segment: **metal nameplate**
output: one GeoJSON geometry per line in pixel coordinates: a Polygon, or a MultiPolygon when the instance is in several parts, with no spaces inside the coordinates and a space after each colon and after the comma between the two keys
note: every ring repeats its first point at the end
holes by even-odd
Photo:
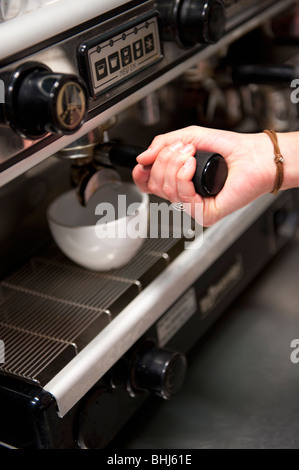
{"type": "Polygon", "coordinates": [[[159,342],[159,346],[165,346],[169,340],[173,337],[188,320],[196,313],[197,309],[196,293],[194,288],[192,287],[176,302],[157,323],[156,328],[159,342]]]}

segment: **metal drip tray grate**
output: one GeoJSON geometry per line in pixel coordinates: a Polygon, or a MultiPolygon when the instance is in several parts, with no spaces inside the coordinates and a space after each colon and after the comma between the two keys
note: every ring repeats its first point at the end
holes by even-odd
{"type": "Polygon", "coordinates": [[[76,265],[64,256],[53,243],[26,265],[2,281],[0,285],[1,290],[0,337],[5,346],[5,363],[0,365],[0,372],[35,382],[43,386],[55,375],[81,350],[114,319],[120,311],[134,298],[183,250],[183,240],[175,236],[171,238],[163,237],[163,229],[161,238],[147,238],[142,248],[132,261],[122,268],[104,273],[91,272],[76,265]]]}

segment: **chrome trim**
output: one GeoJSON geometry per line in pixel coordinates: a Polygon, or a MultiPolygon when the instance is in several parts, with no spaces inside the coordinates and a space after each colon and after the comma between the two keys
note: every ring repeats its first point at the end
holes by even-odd
{"type": "Polygon", "coordinates": [[[12,450],[17,450],[17,447],[15,447],[2,441],[0,441],[0,448],[2,447],[12,450]]]}
{"type": "Polygon", "coordinates": [[[121,0],[83,0],[63,0],[63,1],[39,8],[31,12],[2,23],[0,29],[0,61],[12,55],[19,53],[21,49],[25,50],[39,43],[64,32],[83,23],[124,5],[132,3],[131,1],[121,0]]]}

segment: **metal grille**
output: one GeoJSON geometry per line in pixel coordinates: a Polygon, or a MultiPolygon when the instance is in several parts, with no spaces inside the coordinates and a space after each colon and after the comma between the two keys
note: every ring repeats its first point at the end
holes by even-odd
{"type": "MultiPolygon", "coordinates": [[[[78,266],[65,257],[53,243],[26,265],[2,281],[0,289],[0,336],[5,348],[5,363],[0,365],[0,372],[44,385],[99,333],[142,289],[156,277],[181,250],[182,241],[179,237],[180,229],[170,238],[164,237],[162,227],[157,238],[147,238],[142,248],[132,261],[122,268],[103,273],[92,272],[78,266]]],[[[168,228],[165,232],[168,236],[168,228]]]]}

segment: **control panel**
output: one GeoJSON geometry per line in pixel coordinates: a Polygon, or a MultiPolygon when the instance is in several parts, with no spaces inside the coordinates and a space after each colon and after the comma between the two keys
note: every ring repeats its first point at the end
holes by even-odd
{"type": "Polygon", "coordinates": [[[94,38],[81,46],[79,50],[79,55],[82,67],[83,74],[89,84],[90,93],[92,97],[98,96],[141,71],[162,59],[162,52],[161,50],[157,16],[154,16],[137,23],[135,22],[129,27],[124,28],[116,34],[94,38]]]}

